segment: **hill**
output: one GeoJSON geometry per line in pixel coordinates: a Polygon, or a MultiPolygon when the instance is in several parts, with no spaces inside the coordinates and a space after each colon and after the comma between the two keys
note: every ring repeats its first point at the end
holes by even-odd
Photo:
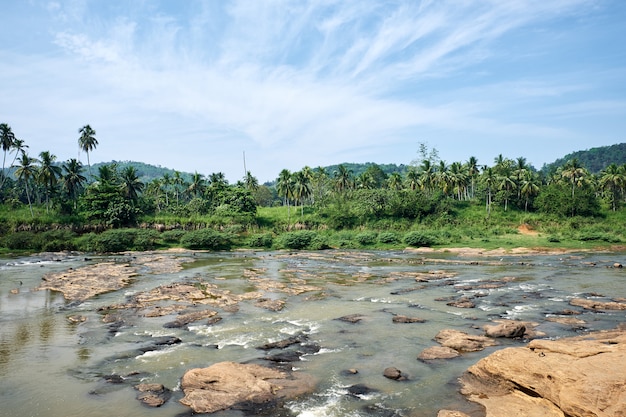
{"type": "Polygon", "coordinates": [[[557,160],[550,164],[545,164],[540,171],[547,173],[552,171],[563,165],[568,161],[575,158],[592,173],[598,173],[604,169],[609,165],[613,163],[620,165],[626,164],[626,143],[622,143],[609,146],[599,147],[579,151],[571,153],[557,160]]]}
{"type": "MultiPolygon", "coordinates": [[[[169,176],[173,176],[176,170],[135,161],[114,161],[92,164],[91,168],[93,175],[97,175],[99,166],[106,165],[115,164],[120,171],[128,166],[133,166],[137,172],[139,179],[146,184],[155,179],[163,178],[164,174],[169,174],[169,176]]],[[[179,171],[182,178],[187,182],[191,181],[192,173],[182,172],[179,171]]]]}

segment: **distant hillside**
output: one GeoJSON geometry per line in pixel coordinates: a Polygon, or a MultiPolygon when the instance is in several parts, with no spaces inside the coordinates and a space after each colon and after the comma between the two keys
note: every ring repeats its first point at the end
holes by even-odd
{"type": "Polygon", "coordinates": [[[594,148],[587,150],[574,152],[567,155],[562,158],[558,159],[551,164],[547,164],[542,167],[541,171],[546,173],[563,165],[572,159],[577,158],[583,166],[593,173],[598,173],[604,169],[609,165],[613,163],[619,165],[626,164],[626,143],[623,143],[614,145],[594,148]]]}

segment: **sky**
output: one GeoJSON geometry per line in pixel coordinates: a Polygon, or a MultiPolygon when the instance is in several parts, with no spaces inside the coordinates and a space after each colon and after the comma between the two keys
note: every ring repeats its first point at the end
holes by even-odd
{"type": "Polygon", "coordinates": [[[420,142],[437,150],[441,159],[450,163],[477,157],[480,165],[492,165],[497,154],[512,159],[523,157],[537,168],[571,152],[626,142],[626,2],[622,0],[215,0],[67,0],[0,0],[0,123],[8,123],[17,137],[25,141],[32,157],[47,149],[61,161],[79,157],[86,164],[86,154],[78,152],[78,130],[87,123],[95,130],[99,146],[89,154],[91,163],[133,160],[204,175],[222,171],[231,183],[241,179],[247,169],[262,182],[275,180],[280,171],[352,162],[409,164],[417,159],[420,142]]]}

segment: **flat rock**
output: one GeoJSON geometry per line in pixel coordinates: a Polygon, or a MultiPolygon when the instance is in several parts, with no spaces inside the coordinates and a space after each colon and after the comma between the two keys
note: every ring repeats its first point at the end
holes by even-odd
{"type": "Polygon", "coordinates": [[[488,416],[514,415],[519,417],[534,416],[582,417],[595,416],[626,416],[626,334],[626,330],[611,330],[591,333],[587,335],[557,340],[533,340],[525,347],[504,349],[497,351],[470,367],[461,379],[462,387],[461,392],[471,400],[484,406],[488,416]]]}
{"type": "Polygon", "coordinates": [[[437,417],[471,417],[467,414],[459,411],[449,410],[440,410],[437,415],[437,417]]]}
{"type": "Polygon", "coordinates": [[[419,354],[418,359],[424,361],[443,359],[451,359],[460,356],[460,353],[456,350],[449,347],[441,346],[434,346],[425,349],[419,354]]]}
{"type": "Polygon", "coordinates": [[[173,322],[165,323],[164,326],[166,328],[181,328],[189,324],[203,319],[207,319],[217,315],[217,312],[212,310],[202,310],[178,315],[173,322]]]}
{"type": "Polygon", "coordinates": [[[620,301],[603,301],[595,299],[587,299],[578,298],[570,300],[570,305],[581,307],[590,310],[626,310],[626,302],[620,301]]]}
{"type": "Polygon", "coordinates": [[[443,346],[453,349],[459,352],[471,352],[483,350],[486,347],[496,345],[496,342],[491,338],[485,336],[471,335],[467,333],[452,329],[443,329],[435,336],[435,340],[443,346]]]}
{"type": "Polygon", "coordinates": [[[195,413],[210,413],[231,408],[243,403],[254,404],[261,404],[293,398],[313,390],[315,384],[312,378],[304,374],[298,373],[289,373],[255,364],[243,364],[232,362],[220,362],[206,368],[198,368],[187,371],[183,376],[181,382],[181,387],[185,395],[179,402],[192,408],[195,413]]]}
{"type": "Polygon", "coordinates": [[[336,320],[343,321],[348,323],[355,324],[361,321],[365,316],[364,316],[360,314],[351,314],[353,315],[348,315],[337,318],[336,320]]]}
{"type": "Polygon", "coordinates": [[[154,383],[143,383],[133,387],[139,392],[136,397],[140,402],[149,407],[160,407],[171,398],[171,391],[163,386],[162,384],[154,383]]]}
{"type": "Polygon", "coordinates": [[[420,318],[414,317],[410,317],[402,315],[395,315],[392,319],[393,324],[394,323],[424,323],[425,321],[426,320],[420,318]]]}
{"type": "Polygon", "coordinates": [[[485,335],[489,337],[500,338],[518,338],[524,336],[526,330],[526,326],[524,322],[515,321],[511,320],[505,320],[493,325],[486,325],[482,328],[485,330],[485,335]]]}

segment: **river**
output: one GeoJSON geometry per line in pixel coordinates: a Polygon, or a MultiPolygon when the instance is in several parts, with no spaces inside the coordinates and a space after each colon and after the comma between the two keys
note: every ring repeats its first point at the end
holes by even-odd
{"type": "MultiPolygon", "coordinates": [[[[85,257],[81,254],[44,254],[0,259],[0,416],[40,417],[190,416],[190,409],[177,401],[183,396],[179,381],[186,370],[225,361],[262,363],[267,353],[257,347],[298,335],[315,347],[288,366],[314,376],[319,382],[314,393],[267,414],[286,416],[403,416],[412,417],[435,416],[441,408],[459,409],[480,416],[480,408],[463,400],[455,380],[472,364],[500,347],[524,345],[528,340],[498,339],[498,346],[450,360],[427,363],[416,358],[423,349],[437,345],[432,338],[445,327],[480,335],[482,326],[500,318],[539,322],[537,329],[550,339],[614,327],[626,319],[623,311],[592,312],[568,304],[572,298],[626,299],[626,271],[612,265],[626,262],[625,253],[589,252],[544,255],[462,256],[452,253],[422,253],[410,251],[327,251],[317,252],[180,252],[163,254],[183,262],[183,269],[173,273],[139,272],[127,287],[80,302],[67,302],[61,293],[36,289],[45,274],[62,272],[106,261],[126,263],[133,254],[85,257]],[[174,316],[148,317],[128,312],[121,326],[103,322],[101,308],[126,302],[128,298],[156,287],[181,282],[205,282],[236,295],[259,290],[256,281],[308,285],[310,290],[289,295],[278,285],[264,291],[265,300],[284,300],[284,308],[274,311],[259,305],[256,300],[241,300],[235,308],[215,308],[222,320],[209,325],[203,320],[182,328],[164,327],[174,316]],[[141,405],[132,386],[140,382],[157,382],[172,390],[172,398],[158,409],[141,405]],[[561,324],[550,320],[566,310],[576,310],[579,324],[561,324]],[[407,375],[405,382],[384,378],[383,370],[393,365],[407,375]],[[146,348],[164,337],[178,337],[181,343],[146,348]],[[475,308],[457,308],[447,303],[465,296],[475,308]],[[361,383],[372,390],[364,395],[350,395],[349,388],[361,383]],[[419,318],[423,323],[393,323],[395,315],[419,318]],[[336,319],[356,314],[360,319],[356,324],[336,319]],[[113,383],[111,375],[122,376],[123,383],[113,383]],[[69,317],[80,317],[85,321],[72,324],[69,317]]],[[[215,413],[219,417],[246,415],[241,410],[215,413]]]]}

